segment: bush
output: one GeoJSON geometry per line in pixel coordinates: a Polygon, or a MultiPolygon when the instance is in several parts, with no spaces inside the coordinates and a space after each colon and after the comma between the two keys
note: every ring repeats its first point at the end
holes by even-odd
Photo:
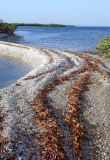
{"type": "Polygon", "coordinates": [[[13,35],[15,30],[16,30],[17,26],[12,24],[7,24],[9,23],[3,22],[1,20],[0,25],[0,31],[1,33],[5,33],[8,34],[13,35]]]}
{"type": "Polygon", "coordinates": [[[110,36],[108,37],[103,38],[101,43],[98,45],[97,44],[96,51],[101,54],[103,58],[110,59],[110,36]]]}

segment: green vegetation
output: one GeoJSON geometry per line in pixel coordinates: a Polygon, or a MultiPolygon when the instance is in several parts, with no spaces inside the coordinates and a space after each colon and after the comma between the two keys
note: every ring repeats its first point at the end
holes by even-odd
{"type": "Polygon", "coordinates": [[[15,30],[16,30],[17,26],[15,24],[11,24],[4,22],[2,21],[4,20],[0,20],[0,33],[5,33],[9,35],[13,35],[15,30]]]}
{"type": "Polygon", "coordinates": [[[32,23],[33,24],[29,23],[12,23],[12,25],[21,26],[42,26],[47,27],[45,26],[50,27],[66,27],[66,25],[58,24],[50,24],[52,23],[48,24],[44,24],[32,23]]]}
{"type": "Polygon", "coordinates": [[[98,45],[97,44],[96,51],[101,54],[104,59],[110,59],[110,36],[103,38],[101,43],[98,45]]]}

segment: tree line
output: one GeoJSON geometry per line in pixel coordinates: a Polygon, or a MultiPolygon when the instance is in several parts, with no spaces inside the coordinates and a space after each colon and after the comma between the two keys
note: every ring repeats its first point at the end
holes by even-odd
{"type": "Polygon", "coordinates": [[[57,24],[49,23],[51,24],[46,24],[32,23],[10,23],[17,26],[42,26],[46,27],[44,26],[51,27],[66,27],[66,25],[61,24],[57,24]]]}
{"type": "Polygon", "coordinates": [[[37,26],[52,27],[66,27],[66,25],[60,24],[52,24],[54,23],[46,24],[32,23],[11,23],[3,22],[2,18],[1,20],[0,18],[0,33],[5,33],[11,35],[13,35],[15,31],[18,26],[37,26]]]}

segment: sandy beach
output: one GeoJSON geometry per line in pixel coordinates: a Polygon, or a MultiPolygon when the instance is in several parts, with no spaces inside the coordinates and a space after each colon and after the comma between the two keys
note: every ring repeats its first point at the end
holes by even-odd
{"type": "Polygon", "coordinates": [[[33,70],[10,86],[7,87],[0,90],[0,111],[1,109],[0,120],[1,124],[0,129],[1,135],[0,139],[1,149],[1,160],[11,159],[20,160],[42,160],[40,159],[49,160],[56,160],[54,159],[63,160],[109,160],[109,134],[110,130],[109,126],[110,98],[110,62],[104,61],[97,55],[87,54],[70,51],[52,49],[32,46],[3,42],[0,41],[0,56],[10,57],[29,64],[33,67],[33,70]]]}

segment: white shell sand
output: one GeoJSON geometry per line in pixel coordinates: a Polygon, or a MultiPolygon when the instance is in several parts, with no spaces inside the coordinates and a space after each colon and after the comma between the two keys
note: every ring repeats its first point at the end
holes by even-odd
{"type": "MultiPolygon", "coordinates": [[[[35,143],[33,135],[37,132],[42,132],[42,128],[34,121],[36,114],[34,110],[30,104],[38,94],[40,89],[42,89],[53,79],[57,76],[70,75],[74,71],[81,70],[84,66],[84,59],[77,56],[68,52],[48,49],[44,48],[28,46],[19,44],[15,44],[3,42],[0,42],[0,55],[15,58],[19,60],[32,65],[33,69],[32,71],[20,79],[15,83],[8,87],[4,88],[0,90],[0,98],[1,120],[2,129],[1,132],[1,136],[5,138],[8,142],[3,144],[3,152],[1,158],[5,157],[8,158],[10,154],[15,154],[17,159],[27,160],[28,158],[33,152],[29,147],[29,146],[33,145],[35,153],[40,147],[35,143]],[[24,79],[30,76],[34,76],[39,75],[35,78],[26,80],[24,79]],[[71,62],[72,67],[69,66],[71,62]]],[[[81,114],[84,125],[92,131],[93,136],[93,140],[89,142],[84,142],[82,146],[85,157],[86,160],[109,160],[109,156],[108,137],[109,129],[108,125],[109,117],[110,95],[110,83],[109,79],[104,79],[99,73],[95,73],[95,76],[91,77],[91,81],[93,82],[93,85],[89,85],[88,90],[89,91],[85,91],[83,100],[82,101],[82,112],[81,114]],[[97,140],[94,138],[97,134],[101,135],[101,139],[97,140]]],[[[69,81],[57,86],[48,96],[50,103],[53,107],[54,112],[58,114],[59,122],[63,117],[67,109],[67,105],[68,99],[66,93],[69,87],[74,84],[75,79],[76,75],[74,75],[72,80],[69,81]]],[[[71,149],[67,145],[67,154],[71,160],[74,159],[71,149]]],[[[104,61],[100,66],[110,73],[110,69],[104,61]]],[[[30,159],[40,159],[40,157],[36,154],[30,159]]],[[[65,134],[70,134],[66,127],[65,134]]]]}

